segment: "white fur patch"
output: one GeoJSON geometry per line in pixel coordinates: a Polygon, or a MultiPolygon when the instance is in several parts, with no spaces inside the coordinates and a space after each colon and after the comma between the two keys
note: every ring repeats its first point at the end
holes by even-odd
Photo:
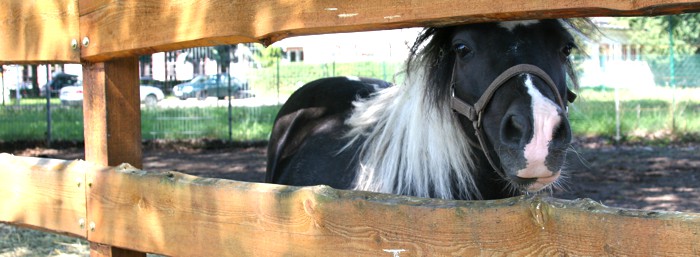
{"type": "Polygon", "coordinates": [[[533,136],[530,142],[525,146],[524,155],[527,162],[526,168],[518,171],[516,175],[522,178],[537,178],[537,180],[528,190],[536,191],[555,181],[559,175],[559,171],[550,171],[545,164],[546,157],[548,156],[548,146],[553,137],[554,132],[561,123],[561,117],[559,114],[559,107],[551,100],[545,97],[533,84],[531,75],[526,74],[525,86],[527,87],[528,93],[532,98],[533,124],[533,136]]]}
{"type": "Polygon", "coordinates": [[[516,27],[521,26],[527,26],[537,24],[540,22],[537,20],[523,20],[521,21],[511,21],[499,22],[499,24],[498,25],[503,28],[505,28],[512,32],[516,27]]]}
{"type": "Polygon", "coordinates": [[[345,123],[352,128],[346,135],[352,139],[349,144],[365,139],[359,150],[360,169],[355,180],[355,190],[449,199],[454,198],[453,189],[459,189],[463,198],[467,198],[471,195],[481,198],[473,180],[472,171],[474,167],[472,160],[472,151],[467,138],[450,108],[437,109],[424,95],[426,85],[422,70],[410,72],[405,84],[384,89],[369,99],[352,103],[356,106],[351,116],[345,123]]]}

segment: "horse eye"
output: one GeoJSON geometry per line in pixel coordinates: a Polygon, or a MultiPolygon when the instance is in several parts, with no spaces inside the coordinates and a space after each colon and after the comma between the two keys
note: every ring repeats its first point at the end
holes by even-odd
{"type": "Polygon", "coordinates": [[[471,49],[464,44],[458,44],[454,46],[454,50],[456,54],[460,57],[464,57],[471,53],[472,51],[471,49]]]}
{"type": "Polygon", "coordinates": [[[570,43],[571,44],[567,44],[562,50],[562,54],[563,52],[564,56],[568,56],[567,57],[572,53],[572,51],[575,47],[575,45],[570,43]]]}

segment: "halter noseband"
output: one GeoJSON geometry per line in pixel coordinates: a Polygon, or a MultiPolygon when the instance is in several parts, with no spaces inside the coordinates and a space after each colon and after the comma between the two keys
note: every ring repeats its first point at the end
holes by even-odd
{"type": "MultiPolygon", "coordinates": [[[[491,157],[486,147],[485,140],[482,129],[482,115],[486,107],[492,98],[497,89],[501,87],[505,82],[514,77],[521,74],[531,74],[536,76],[543,80],[550,88],[554,94],[558,103],[562,110],[567,110],[565,105],[554,82],[548,74],[537,66],[529,64],[518,64],[506,70],[502,73],[490,84],[486,90],[473,106],[455,96],[454,92],[456,64],[453,67],[451,86],[452,84],[452,89],[451,106],[453,110],[471,120],[480,146],[484,153],[488,161],[498,174],[505,178],[506,174],[497,166],[491,157]]],[[[575,95],[569,91],[570,95],[569,102],[573,102],[575,95]]]]}

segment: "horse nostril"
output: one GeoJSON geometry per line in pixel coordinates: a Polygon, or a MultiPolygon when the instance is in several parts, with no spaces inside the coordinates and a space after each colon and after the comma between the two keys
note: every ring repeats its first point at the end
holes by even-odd
{"type": "Polygon", "coordinates": [[[519,148],[524,147],[525,143],[526,143],[524,138],[526,134],[527,130],[527,120],[522,116],[516,115],[512,115],[503,119],[501,129],[501,139],[502,143],[511,147],[515,148],[519,148]]]}

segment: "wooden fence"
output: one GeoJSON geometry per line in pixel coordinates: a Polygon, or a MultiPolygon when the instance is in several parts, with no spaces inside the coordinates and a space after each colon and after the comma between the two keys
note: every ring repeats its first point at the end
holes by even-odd
{"type": "Polygon", "coordinates": [[[176,172],[145,172],[126,164],[115,167],[101,167],[85,161],[68,161],[14,156],[1,154],[0,181],[7,182],[0,190],[3,197],[0,207],[0,221],[9,221],[13,224],[37,228],[88,239],[92,243],[175,256],[392,256],[391,251],[401,251],[400,256],[468,256],[509,254],[513,255],[552,256],[570,255],[581,256],[697,256],[700,252],[700,214],[628,210],[606,207],[589,200],[570,201],[547,198],[515,198],[493,201],[449,201],[340,190],[323,186],[311,187],[293,187],[196,177],[176,172]]]}
{"type": "Polygon", "coordinates": [[[88,239],[92,256],[143,256],[147,252],[178,256],[384,256],[562,255],[700,256],[700,214],[637,211],[608,208],[586,200],[572,201],[535,198],[516,198],[497,201],[448,201],[335,190],[325,187],[301,188],[200,178],[177,173],[148,173],[120,163],[142,167],[137,55],[188,47],[247,42],[271,43],[287,36],[501,20],[612,15],[656,15],[700,11],[700,1],[660,0],[604,1],[555,0],[533,1],[494,0],[373,1],[369,0],[260,0],[256,1],[190,0],[173,1],[167,0],[5,0],[0,2],[0,63],[82,63],[85,89],[84,110],[86,162],[8,156],[0,155],[0,222],[46,230],[88,239]]]}

